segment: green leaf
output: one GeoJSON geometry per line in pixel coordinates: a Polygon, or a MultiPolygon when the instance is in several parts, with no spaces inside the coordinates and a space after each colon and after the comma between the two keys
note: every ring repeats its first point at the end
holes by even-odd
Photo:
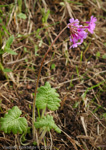
{"type": "Polygon", "coordinates": [[[35,46],[35,56],[39,56],[39,54],[37,54],[38,50],[38,46],[36,44],[35,46]]]}
{"type": "Polygon", "coordinates": [[[0,54],[4,54],[4,52],[1,48],[0,50],[0,54]]]}
{"type": "Polygon", "coordinates": [[[52,89],[49,83],[50,82],[46,82],[45,86],[40,86],[42,87],[38,88],[38,92],[36,98],[36,104],[37,108],[41,109],[45,109],[46,107],[51,110],[53,110],[51,111],[57,110],[60,105],[60,103],[58,102],[62,101],[58,98],[59,96],[59,95],[53,87],[52,89]]]}
{"type": "Polygon", "coordinates": [[[24,36],[22,34],[18,34],[17,38],[18,37],[19,38],[24,36]]]}
{"type": "Polygon", "coordinates": [[[8,7],[8,5],[0,5],[0,9],[2,7],[8,7]]]}
{"type": "Polygon", "coordinates": [[[106,43],[104,43],[104,46],[106,46],[106,43]]]}
{"type": "Polygon", "coordinates": [[[65,6],[65,3],[63,2],[58,3],[62,6],[65,6]]]}
{"type": "Polygon", "coordinates": [[[5,72],[12,72],[12,69],[6,68],[2,71],[5,72]]]}
{"type": "Polygon", "coordinates": [[[48,18],[50,14],[50,10],[48,9],[44,16],[45,16],[45,23],[47,23],[48,18]]]}
{"type": "Polygon", "coordinates": [[[106,113],[103,113],[103,116],[106,120],[106,113]]]}
{"type": "Polygon", "coordinates": [[[22,0],[18,0],[17,3],[18,1],[18,7],[20,13],[22,10],[22,0]]]}
{"type": "Polygon", "coordinates": [[[100,58],[100,54],[99,50],[96,54],[97,59],[99,56],[100,58]]]}
{"type": "Polygon", "coordinates": [[[106,54],[105,54],[101,57],[104,59],[106,59],[106,54]]]}
{"type": "Polygon", "coordinates": [[[0,119],[0,130],[4,131],[4,133],[8,133],[12,132],[14,134],[20,133],[21,134],[24,132],[28,131],[27,130],[28,124],[27,126],[27,121],[24,117],[20,117],[20,116],[22,113],[20,109],[16,106],[13,107],[13,108],[9,110],[7,114],[5,114],[4,119],[2,116],[0,119]]]}
{"type": "Polygon", "coordinates": [[[2,47],[2,35],[0,30],[0,50],[2,47]]]}
{"type": "Polygon", "coordinates": [[[21,19],[26,19],[28,17],[23,13],[19,13],[17,16],[21,19]]]}
{"type": "Polygon", "coordinates": [[[9,35],[11,34],[8,32],[8,30],[7,30],[7,26],[4,25],[2,25],[2,29],[3,29],[2,35],[5,35],[5,32],[9,35]],[[5,32],[4,31],[5,31],[5,32]]]}
{"type": "Polygon", "coordinates": [[[83,100],[85,100],[87,92],[86,90],[85,93],[84,92],[81,96],[83,100]]]}
{"type": "Polygon", "coordinates": [[[75,102],[75,105],[74,103],[73,108],[77,108],[80,103],[81,102],[75,102]]]}
{"type": "Polygon", "coordinates": [[[51,67],[51,69],[55,69],[55,64],[52,64],[51,67]]]}
{"type": "Polygon", "coordinates": [[[2,23],[2,19],[0,17],[0,23],[2,23]]]}
{"type": "Polygon", "coordinates": [[[41,11],[43,18],[42,16],[42,21],[43,23],[47,23],[48,17],[49,19],[50,12],[49,8],[45,13],[45,11],[44,7],[41,11]]]}
{"type": "Polygon", "coordinates": [[[13,34],[12,36],[10,36],[6,42],[6,46],[4,46],[10,48],[10,46],[13,42],[14,38],[13,34]]]}
{"type": "Polygon", "coordinates": [[[36,122],[34,124],[36,129],[37,128],[43,128],[44,130],[51,131],[49,130],[54,129],[57,133],[61,133],[61,132],[60,128],[56,125],[53,119],[53,116],[47,115],[47,116],[42,117],[44,118],[40,118],[38,117],[36,122]]]}
{"type": "Polygon", "coordinates": [[[5,46],[4,51],[12,55],[16,55],[18,54],[11,49],[5,46]]]}

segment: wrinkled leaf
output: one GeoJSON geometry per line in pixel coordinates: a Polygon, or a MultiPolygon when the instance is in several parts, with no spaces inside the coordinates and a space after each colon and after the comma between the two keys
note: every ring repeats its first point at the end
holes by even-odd
{"type": "Polygon", "coordinates": [[[36,122],[34,124],[36,129],[37,128],[43,128],[44,130],[51,131],[49,130],[54,129],[57,133],[61,133],[61,132],[60,128],[56,125],[53,119],[53,116],[47,115],[47,116],[42,117],[44,118],[40,118],[38,117],[36,122]]]}
{"type": "Polygon", "coordinates": [[[0,130],[3,131],[5,132],[3,133],[8,133],[12,132],[14,134],[20,133],[21,134],[24,132],[28,131],[27,130],[28,124],[27,126],[27,121],[24,117],[20,117],[20,116],[22,113],[20,109],[16,106],[13,107],[13,108],[9,110],[7,114],[5,114],[5,116],[0,118],[0,130]]]}
{"type": "Polygon", "coordinates": [[[49,82],[45,82],[47,83],[45,85],[40,87],[39,89],[38,87],[38,92],[36,98],[36,104],[37,108],[41,109],[45,109],[46,107],[51,110],[53,110],[51,111],[57,110],[60,105],[60,103],[58,102],[62,101],[58,98],[59,96],[58,92],[57,94],[56,91],[56,90],[50,86],[49,82]]]}

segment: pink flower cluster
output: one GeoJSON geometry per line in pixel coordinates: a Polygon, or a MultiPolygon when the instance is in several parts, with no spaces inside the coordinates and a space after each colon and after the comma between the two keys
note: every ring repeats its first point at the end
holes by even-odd
{"type": "Polygon", "coordinates": [[[68,23],[68,27],[70,30],[70,41],[73,43],[70,48],[74,47],[72,48],[74,48],[81,44],[82,43],[84,39],[86,39],[88,33],[86,32],[86,28],[92,35],[95,28],[95,22],[97,21],[96,17],[91,16],[91,18],[89,22],[87,21],[88,22],[83,22],[87,24],[86,26],[80,25],[79,24],[79,20],[77,19],[73,20],[75,19],[73,18],[68,21],[71,23],[68,23]]]}

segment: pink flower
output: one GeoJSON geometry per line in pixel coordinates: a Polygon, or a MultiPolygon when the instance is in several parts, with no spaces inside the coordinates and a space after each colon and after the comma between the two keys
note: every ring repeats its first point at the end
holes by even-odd
{"type": "Polygon", "coordinates": [[[91,18],[89,22],[85,22],[89,25],[84,28],[87,28],[90,33],[93,34],[95,27],[96,26],[95,23],[97,21],[96,17],[91,16],[91,18]]]}
{"type": "Polygon", "coordinates": [[[83,31],[78,31],[78,29],[76,34],[72,34],[70,37],[70,41],[73,43],[70,48],[74,47],[72,48],[74,48],[81,44],[82,44],[84,38],[85,39],[87,36],[87,32],[83,31]]]}
{"type": "Polygon", "coordinates": [[[79,24],[79,20],[77,19],[74,20],[74,18],[70,19],[69,20],[70,23],[68,24],[69,26],[71,22],[71,25],[72,23],[75,27],[76,26],[79,24]]]}
{"type": "Polygon", "coordinates": [[[72,48],[74,48],[81,44],[83,42],[83,38],[84,40],[87,36],[87,32],[83,31],[86,29],[82,27],[84,26],[80,25],[79,26],[79,22],[78,19],[73,20],[75,19],[73,18],[69,20],[70,22],[68,25],[69,30],[70,28],[70,42],[72,42],[73,43],[70,48],[74,47],[72,48]]]}
{"type": "Polygon", "coordinates": [[[83,43],[83,40],[86,39],[88,33],[85,31],[87,28],[90,33],[94,33],[93,32],[95,28],[95,23],[97,20],[95,17],[91,16],[91,18],[89,22],[84,22],[89,25],[87,26],[79,25],[79,21],[80,20],[76,19],[73,18],[68,21],[71,23],[68,23],[68,27],[70,30],[70,42],[72,42],[72,46],[71,44],[70,48],[74,47],[72,48],[74,48],[83,43]]]}

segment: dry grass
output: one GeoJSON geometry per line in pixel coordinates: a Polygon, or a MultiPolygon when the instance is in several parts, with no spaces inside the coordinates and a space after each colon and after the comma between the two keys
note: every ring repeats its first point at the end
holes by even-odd
{"type": "MultiPolygon", "coordinates": [[[[58,126],[62,129],[62,133],[58,134],[53,131],[47,137],[47,145],[51,145],[51,149],[56,149],[63,150],[67,149],[76,150],[106,150],[106,58],[102,58],[106,56],[106,37],[105,39],[106,31],[106,2],[102,0],[83,0],[71,1],[53,0],[55,1],[48,0],[32,1],[34,0],[23,1],[22,6],[22,13],[26,13],[27,19],[21,19],[16,16],[20,12],[19,5],[14,4],[14,0],[0,1],[0,5],[8,5],[8,7],[2,7],[3,15],[3,22],[10,34],[16,36],[11,48],[19,55],[12,55],[5,53],[3,56],[5,68],[9,68],[14,71],[8,73],[9,81],[3,80],[0,81],[0,116],[4,116],[7,110],[16,105],[23,111],[23,116],[26,116],[30,127],[31,125],[31,116],[32,114],[31,109],[33,98],[34,88],[35,90],[37,76],[41,61],[47,49],[60,31],[66,26],[70,17],[79,18],[80,21],[89,20],[90,16],[93,15],[97,17],[97,23],[94,35],[89,35],[82,45],[74,49],[69,49],[70,44],[69,39],[69,33],[68,28],[60,37],[45,60],[41,75],[39,86],[44,84],[48,80],[53,87],[56,88],[60,95],[62,101],[60,109],[53,115],[58,126]],[[50,9],[50,13],[46,22],[43,19],[47,13],[50,9]],[[51,69],[52,64],[55,64],[55,68],[51,69]]],[[[16,145],[18,150],[21,145],[20,140],[20,135],[15,136],[12,134],[10,135],[0,132],[0,149],[3,149],[3,146],[12,146],[16,145]]],[[[32,137],[31,133],[25,138],[27,139],[26,143],[30,143],[32,137]]],[[[3,40],[3,46],[5,45],[5,41],[9,36],[6,31],[3,40]]]]}

